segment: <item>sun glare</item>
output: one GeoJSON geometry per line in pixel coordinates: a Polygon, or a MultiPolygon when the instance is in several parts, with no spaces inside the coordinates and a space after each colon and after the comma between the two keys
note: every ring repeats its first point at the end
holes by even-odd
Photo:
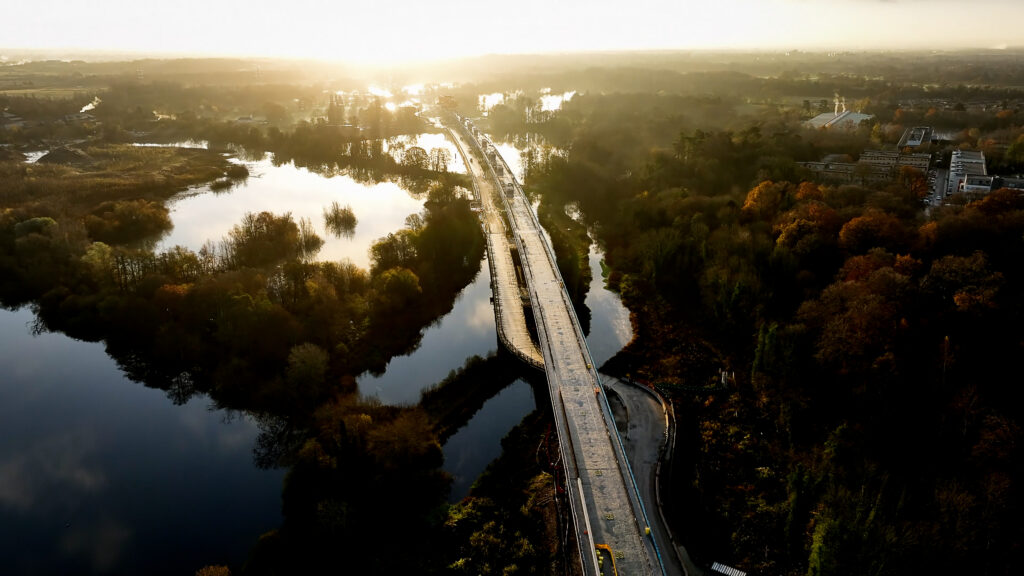
{"type": "MultiPolygon", "coordinates": [[[[155,20],[143,4],[124,0],[96,0],[88,11],[72,10],[58,0],[41,0],[5,5],[4,21],[20,23],[5,29],[0,48],[122,51],[197,56],[257,56],[345,61],[369,65],[411,62],[489,54],[661,49],[913,48],[936,46],[930,35],[906,34],[909,21],[915,30],[942,29],[950,24],[946,12],[958,5],[953,0],[909,1],[824,0],[719,0],[710,3],[685,0],[635,0],[627,5],[607,0],[560,2],[521,0],[513,8],[486,4],[469,8],[455,0],[441,0],[428,4],[407,0],[351,5],[315,0],[295,0],[285,5],[258,3],[255,8],[240,10],[232,3],[181,0],[155,20]]],[[[1021,41],[1013,28],[972,27],[950,36],[942,47],[1018,45],[1021,41]]],[[[1024,3],[1013,0],[984,0],[987,5],[999,11],[998,22],[1024,20],[1024,3]]]]}

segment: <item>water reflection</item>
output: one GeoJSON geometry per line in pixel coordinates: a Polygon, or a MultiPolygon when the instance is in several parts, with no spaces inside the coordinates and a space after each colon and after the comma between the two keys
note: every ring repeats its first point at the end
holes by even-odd
{"type": "Polygon", "coordinates": [[[448,373],[462,365],[466,359],[474,355],[486,356],[498,346],[493,309],[490,302],[491,293],[489,267],[484,261],[475,280],[459,295],[451,312],[425,330],[419,347],[409,355],[394,358],[390,361],[384,374],[379,376],[365,375],[358,380],[359,391],[365,396],[375,396],[387,404],[413,404],[417,402],[423,389],[444,379],[448,373]]]}
{"type": "Polygon", "coordinates": [[[551,145],[542,135],[533,133],[525,134],[508,134],[501,137],[489,136],[516,177],[521,182],[527,181],[530,176],[530,171],[548,162],[551,158],[556,156],[565,157],[568,152],[564,149],[551,145]]]}
{"type": "Polygon", "coordinates": [[[420,133],[422,134],[397,136],[385,141],[384,150],[390,154],[397,162],[402,162],[402,153],[410,147],[417,146],[429,152],[433,149],[445,149],[449,154],[450,161],[447,167],[448,172],[466,174],[467,170],[463,160],[454,143],[443,133],[420,133]]]}
{"type": "Polygon", "coordinates": [[[478,107],[485,112],[488,111],[495,106],[504,103],[506,99],[504,94],[499,92],[487,94],[482,94],[478,96],[478,107]]]}
{"type": "Polygon", "coordinates": [[[576,95],[576,91],[569,91],[559,94],[552,94],[550,89],[544,89],[540,98],[541,112],[551,112],[560,110],[563,104],[569,101],[576,95]]]}
{"type": "Polygon", "coordinates": [[[360,183],[348,175],[339,175],[329,178],[290,163],[275,166],[269,157],[247,165],[252,176],[227,193],[219,194],[211,192],[209,186],[193,189],[176,197],[168,202],[175,228],[160,241],[156,248],[159,252],[180,245],[196,251],[208,240],[220,241],[247,212],[269,211],[278,214],[290,212],[296,221],[304,217],[310,219],[316,232],[326,241],[318,255],[320,261],[339,261],[346,258],[362,268],[369,268],[369,248],[374,241],[404,227],[406,216],[422,211],[422,201],[414,198],[397,184],[392,182],[360,183]],[[358,221],[358,226],[351,238],[337,237],[327,232],[322,211],[336,201],[351,206],[358,221]]]}
{"type": "Polygon", "coordinates": [[[523,182],[525,174],[524,174],[522,158],[519,150],[511,142],[492,139],[494,146],[505,161],[511,171],[518,181],[523,182]]]}
{"type": "Polygon", "coordinates": [[[536,408],[532,386],[520,378],[488,401],[472,419],[446,442],[443,448],[445,459],[444,469],[454,477],[449,500],[455,502],[465,497],[478,476],[483,472],[487,465],[501,454],[501,439],[527,415],[536,408]]]}
{"type": "Polygon", "coordinates": [[[49,152],[48,150],[42,150],[38,151],[29,151],[23,152],[25,159],[25,163],[35,163],[49,152]]]}
{"type": "Polygon", "coordinates": [[[201,397],[180,406],[170,404],[162,391],[149,389],[126,379],[100,344],[79,342],[58,334],[31,335],[27,325],[34,319],[30,310],[0,311],[0,441],[0,540],[5,574],[107,573],[184,574],[210,563],[241,563],[259,534],[279,525],[281,471],[259,471],[252,465],[252,447],[259,430],[249,419],[210,411],[201,397]]]}
{"type": "Polygon", "coordinates": [[[601,262],[605,256],[594,241],[590,246],[589,261],[592,277],[585,303],[591,312],[590,330],[587,336],[587,343],[596,366],[600,366],[620,351],[632,338],[632,328],[628,309],[624,307],[618,294],[608,289],[602,276],[601,262]]]}

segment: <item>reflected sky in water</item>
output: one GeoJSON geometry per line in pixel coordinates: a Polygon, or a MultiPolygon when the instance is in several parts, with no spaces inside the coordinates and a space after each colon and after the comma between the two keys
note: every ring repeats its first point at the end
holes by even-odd
{"type": "Polygon", "coordinates": [[[500,440],[536,407],[533,391],[528,383],[520,379],[516,381],[487,402],[473,417],[470,421],[447,441],[443,448],[445,459],[444,469],[454,476],[449,500],[454,503],[466,496],[470,488],[489,463],[501,453],[500,440]]]}
{"type": "Polygon", "coordinates": [[[391,138],[387,142],[385,148],[396,160],[401,161],[401,151],[410,147],[417,146],[423,149],[429,153],[431,149],[440,148],[447,150],[450,154],[451,160],[448,166],[448,172],[466,174],[467,172],[465,164],[454,143],[443,133],[422,133],[417,135],[408,135],[391,138]]]}
{"type": "Polygon", "coordinates": [[[562,105],[570,100],[576,95],[576,91],[567,91],[562,93],[552,94],[550,89],[546,89],[546,92],[542,90],[542,95],[540,96],[541,110],[544,111],[556,111],[561,109],[562,105]]]}
{"type": "Polygon", "coordinates": [[[366,374],[358,380],[359,391],[366,396],[375,396],[388,405],[414,404],[419,401],[421,390],[443,380],[451,371],[460,368],[468,358],[474,355],[484,357],[498,348],[493,307],[490,302],[491,293],[489,268],[486,260],[481,263],[480,271],[474,281],[463,290],[456,300],[452,311],[435,324],[425,329],[420,346],[409,355],[393,358],[387,366],[386,373],[378,377],[366,374]]]}
{"type": "Polygon", "coordinates": [[[495,147],[499,152],[518,181],[522,183],[524,174],[523,173],[522,160],[520,151],[511,143],[506,141],[492,140],[495,147]]]}
{"type": "Polygon", "coordinates": [[[632,338],[632,329],[628,310],[622,304],[620,296],[606,288],[600,264],[604,256],[603,252],[599,250],[596,243],[592,243],[589,254],[589,261],[592,277],[585,303],[591,312],[590,332],[587,336],[587,343],[596,366],[600,366],[620,351],[632,338]]]}
{"type": "Polygon", "coordinates": [[[283,471],[258,471],[252,464],[252,450],[258,429],[250,420],[207,409],[207,398],[195,398],[183,406],[174,406],[163,393],[126,379],[99,343],[80,342],[58,334],[31,335],[28,326],[34,316],[26,309],[0,312],[0,464],[0,555],[3,574],[92,574],[107,573],[190,574],[207,563],[241,563],[259,535],[280,524],[280,494],[283,471]]]}
{"type": "Polygon", "coordinates": [[[309,218],[314,229],[326,242],[316,258],[322,261],[338,261],[346,259],[365,269],[369,269],[369,248],[374,241],[403,228],[406,217],[423,211],[423,200],[417,200],[395,183],[362,184],[343,174],[327,178],[290,163],[275,167],[269,159],[246,163],[252,176],[236,187],[226,192],[214,193],[206,186],[183,193],[168,202],[174,229],[157,244],[157,252],[179,245],[198,251],[207,240],[221,241],[233,226],[239,223],[247,212],[269,211],[276,214],[291,213],[296,222],[301,218],[309,218]],[[336,201],[342,206],[351,205],[358,222],[353,237],[336,237],[325,229],[323,210],[336,201]]]}
{"type": "MultiPolygon", "coordinates": [[[[309,218],[314,230],[326,241],[316,258],[321,261],[339,261],[347,259],[364,269],[370,268],[369,247],[377,240],[403,228],[407,216],[422,212],[424,200],[414,198],[396,183],[384,182],[374,184],[357,182],[349,176],[338,175],[328,178],[290,163],[274,166],[269,155],[262,160],[244,163],[250,170],[250,177],[227,191],[215,192],[208,186],[198,187],[178,195],[168,203],[174,227],[155,247],[158,252],[180,245],[197,252],[207,240],[220,241],[249,212],[269,211],[276,214],[291,213],[296,222],[301,218],[309,218]],[[326,230],[322,212],[334,202],[352,207],[358,222],[354,235],[337,237],[326,230]]],[[[423,147],[427,152],[434,148],[443,148],[451,153],[450,172],[466,173],[465,166],[454,145],[444,134],[424,133],[393,138],[384,145],[400,159],[400,151],[413,146],[423,147]]]]}

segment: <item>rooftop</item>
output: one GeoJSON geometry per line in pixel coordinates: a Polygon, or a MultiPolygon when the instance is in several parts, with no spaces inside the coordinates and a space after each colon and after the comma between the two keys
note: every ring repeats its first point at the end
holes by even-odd
{"type": "Polygon", "coordinates": [[[805,122],[806,126],[817,129],[826,128],[839,128],[849,130],[855,129],[862,121],[874,118],[874,116],[857,112],[843,111],[838,114],[832,113],[826,113],[820,114],[814,118],[805,122]]]}
{"type": "Polygon", "coordinates": [[[956,161],[967,162],[985,162],[984,154],[980,151],[962,150],[953,150],[951,161],[956,162],[956,161]]]}
{"type": "Polygon", "coordinates": [[[932,131],[931,127],[923,126],[918,126],[906,129],[898,145],[899,148],[909,147],[914,148],[920,147],[931,143],[932,137],[932,131]]]}

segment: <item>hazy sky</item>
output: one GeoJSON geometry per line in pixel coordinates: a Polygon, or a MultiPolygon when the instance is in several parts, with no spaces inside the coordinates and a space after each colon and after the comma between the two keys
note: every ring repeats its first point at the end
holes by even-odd
{"type": "Polygon", "coordinates": [[[1024,21],[1024,0],[511,0],[503,3],[474,0],[177,0],[157,3],[149,0],[11,0],[0,12],[0,55],[3,48],[54,48],[220,55],[256,55],[385,61],[485,54],[631,49],[750,48],[949,48],[1023,45],[1019,24],[1024,21]]]}

